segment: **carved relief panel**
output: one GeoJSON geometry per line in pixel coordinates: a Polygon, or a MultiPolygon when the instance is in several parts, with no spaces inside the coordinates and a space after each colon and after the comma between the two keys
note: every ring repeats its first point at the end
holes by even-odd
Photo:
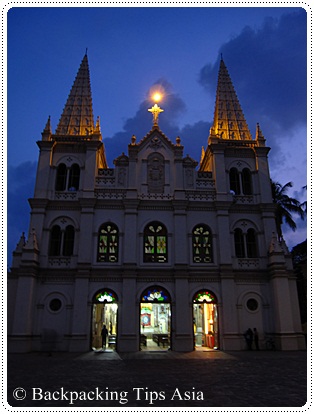
{"type": "Polygon", "coordinates": [[[148,157],[147,170],[147,179],[148,189],[149,193],[164,193],[165,177],[165,165],[164,158],[161,154],[157,153],[153,153],[148,157]]]}

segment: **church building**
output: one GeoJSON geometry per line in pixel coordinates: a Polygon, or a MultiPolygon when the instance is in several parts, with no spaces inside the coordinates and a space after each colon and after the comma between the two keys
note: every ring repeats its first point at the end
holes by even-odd
{"type": "Polygon", "coordinates": [[[23,234],[13,253],[13,262],[8,277],[8,352],[55,351],[83,352],[113,349],[121,353],[150,350],[189,352],[195,350],[244,350],[247,346],[244,335],[248,328],[257,328],[261,350],[265,348],[267,338],[274,340],[277,350],[297,350],[306,348],[301,328],[296,282],[288,249],[284,241],[277,237],[268,163],[269,148],[258,124],[253,140],[224,61],[220,61],[213,123],[199,162],[186,155],[180,138],[169,138],[161,128],[163,111],[156,102],[146,115],[152,118],[152,127],[142,139],[131,136],[129,144],[115,160],[113,169],[108,167],[99,119],[94,122],[88,58],[84,55],[55,133],[51,131],[50,117],[38,142],[39,156],[34,195],[29,201],[31,209],[28,237],[23,234]],[[105,325],[108,334],[102,338],[101,332],[105,325]]]}

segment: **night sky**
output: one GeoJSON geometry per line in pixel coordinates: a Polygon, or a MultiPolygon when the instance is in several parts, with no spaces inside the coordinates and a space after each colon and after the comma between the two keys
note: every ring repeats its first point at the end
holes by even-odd
{"type": "MultiPolygon", "coordinates": [[[[38,152],[36,141],[41,140],[41,133],[50,114],[54,133],[78,69],[87,47],[92,89],[94,120],[99,116],[109,166],[123,152],[127,153],[127,146],[134,133],[140,141],[152,127],[152,116],[147,110],[152,104],[148,97],[152,87],[160,83],[167,93],[160,105],[165,111],[160,115],[159,126],[172,142],[179,135],[187,153],[199,162],[202,146],[206,146],[210,127],[213,120],[219,62],[222,54],[253,137],[258,122],[266,139],[266,144],[272,148],[269,155],[271,178],[283,184],[291,180],[294,185],[289,194],[304,202],[307,194],[302,187],[306,185],[307,159],[306,137],[307,107],[306,80],[307,72],[307,14],[303,8],[233,7],[165,8],[161,7],[101,8],[81,7],[33,8],[13,7],[8,12],[7,43],[8,141],[8,262],[22,232],[28,233],[30,209],[26,200],[33,196],[38,152]]],[[[306,239],[306,223],[296,219],[298,230],[294,233],[284,226],[284,236],[290,248],[306,239]]]]}

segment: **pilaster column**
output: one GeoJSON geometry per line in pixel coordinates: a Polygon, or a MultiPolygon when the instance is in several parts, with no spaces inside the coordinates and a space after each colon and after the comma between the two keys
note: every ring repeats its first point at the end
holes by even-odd
{"type": "Polygon", "coordinates": [[[89,302],[88,293],[88,286],[89,284],[88,275],[84,274],[80,274],[80,270],[75,280],[73,303],[72,326],[71,332],[70,351],[75,352],[87,351],[89,348],[88,342],[89,338],[86,333],[90,331],[89,326],[91,322],[91,314],[87,312],[88,308],[88,300],[89,302]]]}
{"type": "Polygon", "coordinates": [[[80,223],[79,242],[79,249],[78,256],[79,260],[78,264],[90,264],[93,260],[92,256],[92,252],[96,253],[93,248],[93,228],[94,210],[95,200],[90,200],[80,199],[81,209],[80,223]]]}
{"type": "Polygon", "coordinates": [[[123,302],[119,307],[119,316],[118,339],[117,348],[119,352],[134,352],[139,350],[140,317],[139,310],[139,304],[136,299],[137,294],[136,289],[136,279],[130,275],[125,274],[122,284],[122,296],[123,302]]]}
{"type": "Polygon", "coordinates": [[[17,287],[15,299],[14,315],[12,328],[12,332],[9,338],[9,348],[10,352],[30,352],[32,349],[32,337],[34,316],[33,318],[34,307],[35,289],[36,284],[34,276],[20,275],[17,283],[17,287]]]}
{"type": "Polygon", "coordinates": [[[52,153],[55,143],[54,141],[38,141],[37,144],[39,146],[40,150],[37,169],[36,180],[34,195],[35,198],[47,198],[49,191],[53,189],[54,184],[52,181],[52,176],[53,170],[51,166],[52,153]]]}
{"type": "Polygon", "coordinates": [[[123,244],[124,242],[123,250],[124,254],[123,261],[124,264],[137,264],[138,254],[137,247],[140,243],[136,242],[138,233],[137,224],[137,214],[138,200],[132,199],[125,199],[124,202],[125,206],[124,225],[124,235],[123,244]]]}
{"type": "MultiPolygon", "coordinates": [[[[174,241],[173,245],[174,251],[174,264],[187,264],[189,261],[187,243],[188,242],[187,235],[186,212],[187,204],[185,200],[173,200],[174,212],[174,241]]],[[[181,192],[176,192],[176,198],[178,195],[185,196],[181,192]]]]}
{"type": "Polygon", "coordinates": [[[189,303],[189,284],[187,278],[182,278],[179,276],[175,281],[175,295],[176,299],[175,304],[175,309],[173,309],[173,322],[171,327],[172,331],[172,350],[180,352],[185,351],[193,351],[193,336],[192,313],[192,309],[189,303]]]}

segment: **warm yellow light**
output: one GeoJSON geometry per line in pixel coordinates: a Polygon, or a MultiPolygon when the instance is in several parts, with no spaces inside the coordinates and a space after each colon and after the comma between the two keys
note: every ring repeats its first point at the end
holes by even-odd
{"type": "Polygon", "coordinates": [[[154,93],[152,97],[155,102],[159,102],[162,98],[162,96],[159,92],[155,92],[157,93],[154,93]]]}

